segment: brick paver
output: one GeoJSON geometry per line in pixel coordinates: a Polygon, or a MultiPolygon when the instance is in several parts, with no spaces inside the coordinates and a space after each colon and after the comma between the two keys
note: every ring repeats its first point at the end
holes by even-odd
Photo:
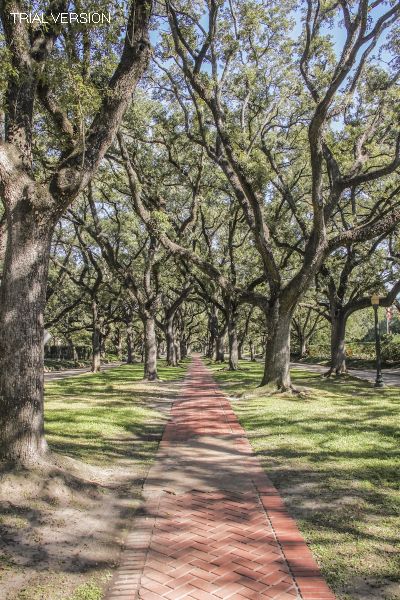
{"type": "Polygon", "coordinates": [[[193,600],[240,600],[264,598],[268,600],[335,600],[294,521],[287,512],[279,493],[265,474],[232,410],[229,402],[199,358],[194,358],[181,395],[172,407],[171,418],[166,427],[155,464],[150,471],[143,490],[145,501],[127,539],[120,566],[110,585],[107,600],[153,600],[163,598],[169,600],[189,599],[193,600]]]}

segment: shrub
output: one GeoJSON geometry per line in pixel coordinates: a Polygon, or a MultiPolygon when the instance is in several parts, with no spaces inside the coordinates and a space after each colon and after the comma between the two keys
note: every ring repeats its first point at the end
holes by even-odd
{"type": "Polygon", "coordinates": [[[383,336],[382,343],[382,360],[389,362],[394,361],[400,361],[400,334],[396,334],[394,335],[387,335],[383,336]]]}

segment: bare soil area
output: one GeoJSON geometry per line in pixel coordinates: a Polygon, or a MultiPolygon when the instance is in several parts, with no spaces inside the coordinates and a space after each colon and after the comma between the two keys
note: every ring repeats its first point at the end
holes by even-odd
{"type": "MultiPolygon", "coordinates": [[[[52,453],[48,460],[32,470],[10,470],[4,467],[0,471],[0,600],[100,600],[111,576],[112,569],[117,565],[126,532],[141,501],[141,492],[151,461],[137,459],[144,436],[131,435],[108,441],[115,444],[118,460],[109,465],[87,464],[77,459],[52,453]]],[[[162,432],[162,423],[169,412],[172,398],[178,393],[180,383],[165,382],[149,387],[139,383],[135,383],[135,392],[140,393],[141,388],[147,393],[146,404],[156,410],[159,416],[159,426],[153,435],[154,455],[162,432]]]]}

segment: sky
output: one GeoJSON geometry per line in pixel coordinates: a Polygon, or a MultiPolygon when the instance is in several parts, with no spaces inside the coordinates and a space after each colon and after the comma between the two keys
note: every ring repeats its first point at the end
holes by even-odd
{"type": "MultiPolygon", "coordinates": [[[[338,18],[332,29],[325,28],[323,32],[330,35],[334,42],[334,47],[337,57],[339,57],[344,45],[346,37],[346,30],[342,24],[341,26],[338,18]]],[[[302,36],[303,25],[301,21],[304,14],[304,8],[298,10],[294,13],[295,25],[292,34],[293,39],[296,39],[302,36]]],[[[384,5],[377,6],[371,13],[372,23],[375,24],[380,17],[391,8],[385,1],[384,5]]],[[[387,37],[384,32],[372,54],[377,55],[380,49],[385,43],[387,41],[387,37]]],[[[384,49],[380,58],[384,61],[389,61],[391,57],[389,53],[384,49]]]]}
{"type": "MultiPolygon", "coordinates": [[[[338,19],[332,29],[324,29],[324,33],[331,35],[334,42],[335,51],[337,56],[339,56],[342,50],[345,41],[346,31],[340,24],[338,19]]],[[[295,23],[292,33],[292,38],[297,39],[302,36],[303,28],[302,18],[305,14],[306,4],[304,0],[300,3],[300,7],[292,13],[295,23]]],[[[385,2],[383,5],[379,5],[372,11],[370,16],[372,17],[374,24],[390,7],[389,3],[385,2]]],[[[159,41],[159,34],[157,30],[152,31],[150,36],[152,44],[156,46],[159,41]]],[[[377,55],[379,50],[385,43],[387,35],[383,34],[374,51],[374,55],[377,55]]],[[[391,58],[387,51],[384,50],[381,57],[383,61],[387,61],[391,58]]],[[[201,23],[206,30],[208,27],[208,18],[206,15],[201,21],[201,23]]]]}

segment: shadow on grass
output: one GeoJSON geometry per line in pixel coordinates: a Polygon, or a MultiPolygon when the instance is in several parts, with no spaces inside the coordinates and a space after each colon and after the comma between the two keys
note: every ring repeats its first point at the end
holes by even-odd
{"type": "Polygon", "coordinates": [[[147,462],[154,453],[156,444],[161,437],[165,419],[165,412],[176,396],[175,384],[183,379],[186,370],[162,366],[159,371],[163,381],[153,384],[142,382],[143,365],[137,364],[117,368],[97,374],[86,375],[50,382],[46,387],[46,432],[50,446],[56,452],[97,464],[105,464],[109,461],[126,458],[147,462]]]}
{"type": "Polygon", "coordinates": [[[248,396],[249,392],[260,383],[263,365],[247,363],[247,372],[218,372],[212,367],[216,379],[231,396],[239,396],[232,405],[266,471],[285,498],[291,512],[298,520],[302,530],[321,563],[328,580],[341,598],[356,599],[367,597],[376,600],[400,598],[395,592],[385,592],[387,583],[400,581],[400,448],[399,413],[400,395],[398,389],[388,387],[379,391],[370,384],[348,376],[335,379],[325,379],[316,373],[293,369],[292,378],[295,385],[307,387],[306,396],[279,394],[267,396],[248,396]]]}
{"type": "Polygon", "coordinates": [[[45,415],[47,438],[53,455],[48,462],[29,471],[0,469],[0,569],[2,573],[1,586],[9,599],[27,600],[76,598],[73,592],[84,582],[91,583],[85,576],[97,578],[95,588],[99,591],[105,572],[115,565],[120,547],[120,535],[131,521],[140,499],[143,480],[157,450],[170,404],[180,390],[176,383],[183,380],[185,369],[167,368],[161,364],[160,375],[164,381],[153,384],[142,383],[143,365],[121,366],[104,372],[51,381],[46,384],[45,415]]]}

